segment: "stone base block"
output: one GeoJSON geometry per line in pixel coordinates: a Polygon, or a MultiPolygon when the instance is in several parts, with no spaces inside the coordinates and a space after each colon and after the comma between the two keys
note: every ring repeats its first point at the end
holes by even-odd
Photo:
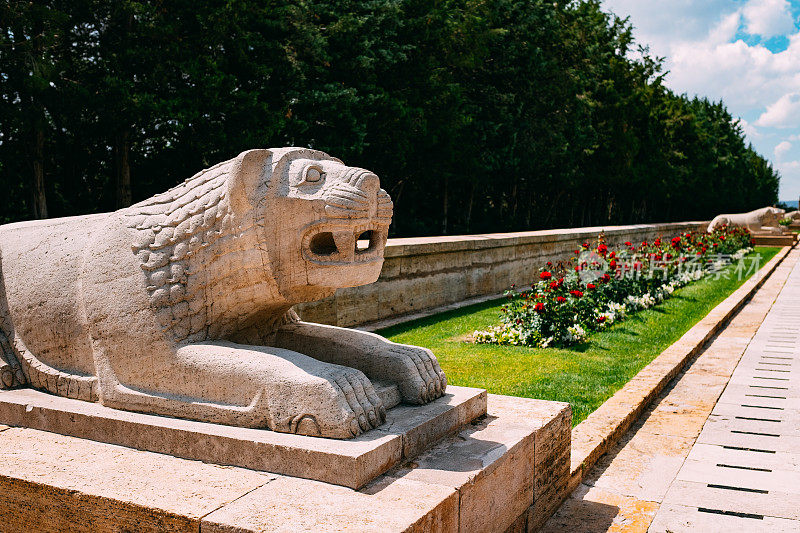
{"type": "Polygon", "coordinates": [[[549,507],[554,491],[563,490],[569,473],[569,431],[571,415],[568,404],[490,395],[487,415],[434,445],[414,459],[397,466],[358,490],[334,484],[234,467],[225,467],[20,427],[0,428],[0,529],[11,532],[20,531],[199,531],[214,533],[283,531],[436,532],[532,532],[538,522],[538,513],[549,507]]]}
{"type": "Polygon", "coordinates": [[[0,391],[0,423],[30,428],[217,464],[235,466],[321,481],[358,489],[396,465],[413,457],[442,438],[485,414],[487,398],[485,390],[450,386],[446,395],[425,406],[400,406],[389,409],[385,425],[349,440],[338,440],[281,433],[265,430],[236,427],[123,411],[92,403],[55,396],[31,389],[0,391]]]}
{"type": "Polygon", "coordinates": [[[773,246],[778,247],[789,246],[793,246],[798,234],[790,233],[783,235],[754,235],[753,238],[755,241],[755,246],[773,246]]]}

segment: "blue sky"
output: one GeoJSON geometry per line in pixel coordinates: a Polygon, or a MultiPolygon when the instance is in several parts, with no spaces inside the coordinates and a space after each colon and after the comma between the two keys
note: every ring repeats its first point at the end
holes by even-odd
{"type": "Polygon", "coordinates": [[[723,100],[733,115],[740,118],[748,139],[760,154],[769,159],[782,176],[779,196],[781,200],[797,200],[800,195],[800,0],[603,0],[604,8],[622,17],[630,16],[638,43],[650,46],[651,55],[665,57],[666,84],[677,93],[706,96],[714,100],[723,100]]]}

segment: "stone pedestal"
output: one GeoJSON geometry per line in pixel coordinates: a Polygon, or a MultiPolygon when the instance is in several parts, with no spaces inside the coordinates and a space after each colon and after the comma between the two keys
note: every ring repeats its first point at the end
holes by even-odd
{"type": "MultiPolygon", "coordinates": [[[[260,450],[267,464],[275,448],[264,447],[263,441],[245,454],[246,439],[173,427],[167,418],[149,428],[88,413],[70,414],[35,399],[0,397],[0,422],[51,421],[50,432],[72,426],[89,428],[95,423],[119,442],[127,432],[141,432],[154,441],[147,449],[170,443],[174,450],[190,450],[196,459],[202,451],[208,455],[205,462],[23,427],[0,426],[0,522],[2,531],[183,531],[224,532],[275,531],[498,531],[534,531],[559,503],[568,481],[571,415],[568,404],[491,395],[473,389],[451,388],[449,397],[436,402],[441,413],[424,421],[411,412],[396,417],[375,441],[395,441],[401,458],[366,483],[370,461],[356,462],[351,451],[349,469],[341,468],[335,483],[229,465],[238,461],[224,455],[225,445],[234,456],[254,458],[260,450]],[[489,401],[485,416],[472,416],[482,400],[489,401]]],[[[333,446],[327,452],[309,447],[306,457],[345,456],[341,444],[363,450],[364,442],[321,439],[333,446]]],[[[311,468],[317,478],[331,476],[323,466],[311,468]]]]}
{"type": "Polygon", "coordinates": [[[796,233],[788,233],[783,235],[761,235],[757,234],[753,236],[755,242],[755,246],[793,246],[798,236],[796,233]]]}

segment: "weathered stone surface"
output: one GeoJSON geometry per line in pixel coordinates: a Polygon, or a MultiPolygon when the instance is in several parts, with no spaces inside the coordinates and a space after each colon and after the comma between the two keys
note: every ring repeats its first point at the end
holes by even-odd
{"type": "Polygon", "coordinates": [[[359,491],[308,480],[281,477],[269,483],[203,518],[201,528],[204,533],[285,532],[311,531],[316,532],[350,531],[369,532],[402,531],[423,533],[432,532],[458,532],[458,492],[446,486],[418,483],[410,480],[385,477],[359,491]]]}
{"type": "Polygon", "coordinates": [[[518,523],[521,515],[526,515],[527,527],[531,527],[530,509],[536,500],[537,490],[543,504],[548,504],[555,499],[550,494],[563,492],[568,474],[569,429],[571,417],[568,404],[490,395],[487,418],[444,440],[406,465],[391,473],[394,477],[455,488],[460,496],[460,531],[493,531],[502,532],[518,523]]]}
{"type": "Polygon", "coordinates": [[[666,504],[661,506],[648,531],[650,533],[673,533],[695,531],[699,531],[711,533],[727,533],[736,531],[780,533],[796,533],[800,528],[800,521],[768,516],[761,518],[754,518],[724,515],[717,513],[699,511],[697,506],[688,506],[673,504],[666,504]]]}
{"type": "Polygon", "coordinates": [[[443,437],[457,430],[486,414],[487,410],[487,395],[485,390],[450,386],[445,396],[425,406],[400,406],[388,411],[386,423],[376,431],[402,436],[403,458],[412,458],[428,448],[443,437]]]}
{"type": "Polygon", "coordinates": [[[0,434],[0,531],[62,531],[66,532],[147,531],[197,532],[201,517],[271,481],[276,476],[237,468],[223,467],[69,437],[20,428],[10,428],[0,434]]]}
{"type": "Polygon", "coordinates": [[[601,488],[581,485],[540,531],[542,533],[556,533],[573,532],[590,533],[623,532],[627,533],[646,532],[658,508],[658,503],[624,496],[601,488]]]}
{"type": "Polygon", "coordinates": [[[358,488],[453,431],[486,413],[486,392],[480,389],[450,387],[445,396],[427,405],[415,407],[402,406],[389,411],[391,424],[346,441],[280,433],[267,430],[244,428],[136,413],[108,408],[98,404],[54,396],[29,389],[0,391],[0,420],[12,425],[22,426],[219,464],[224,464],[318,480],[358,488]]]}
{"type": "MultiPolygon", "coordinates": [[[[0,530],[40,530],[108,532],[115,531],[201,531],[205,532],[322,531],[483,531],[500,533],[513,525],[515,533],[527,528],[538,477],[536,465],[550,460],[536,456],[536,439],[561,435],[561,447],[568,449],[568,431],[559,430],[569,412],[567,404],[494,396],[489,416],[448,440],[457,444],[449,458],[446,449],[436,453],[440,462],[427,460],[424,468],[414,461],[358,490],[310,480],[212,465],[24,428],[11,428],[0,432],[0,500],[3,504],[0,517],[9,517],[0,530]],[[428,480],[400,473],[428,468],[428,480]]],[[[349,446],[379,430],[350,441],[326,441],[349,446]]],[[[569,474],[564,460],[560,471],[569,474]]],[[[546,452],[555,457],[564,452],[546,452]]],[[[294,437],[265,431],[283,437],[294,437]]]]}
{"type": "Polygon", "coordinates": [[[127,208],[111,213],[0,226],[0,388],[26,385],[68,398],[95,401],[114,408],[231,425],[334,438],[350,438],[383,424],[386,409],[371,380],[395,385],[406,404],[425,404],[444,394],[446,379],[430,349],[392,343],[374,334],[300,321],[291,308],[296,303],[322,299],[340,288],[372,284],[380,275],[393,205],[375,173],[348,166],[322,152],[301,148],[251,150],[203,171],[170,190],[127,208]]]}
{"type": "Polygon", "coordinates": [[[746,228],[753,233],[775,234],[779,235],[783,233],[784,229],[779,225],[779,221],[785,217],[785,210],[773,207],[765,207],[747,213],[731,214],[727,214],[719,215],[712,220],[708,227],[709,233],[718,228],[726,225],[746,228]]]}

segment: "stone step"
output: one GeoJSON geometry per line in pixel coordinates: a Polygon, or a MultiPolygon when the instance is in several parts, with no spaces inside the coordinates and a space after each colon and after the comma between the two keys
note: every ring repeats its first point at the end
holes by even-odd
{"type": "MultiPolygon", "coordinates": [[[[268,430],[237,427],[117,410],[94,403],[60,397],[32,389],[0,390],[0,423],[46,431],[216,464],[236,466],[321,481],[353,488],[359,488],[401,462],[412,458],[422,450],[486,414],[487,391],[472,388],[449,386],[445,395],[425,406],[398,405],[387,411],[387,421],[381,426],[349,441],[280,433],[268,430]]],[[[381,391],[391,401],[396,392],[384,386],[381,391]]]]}

